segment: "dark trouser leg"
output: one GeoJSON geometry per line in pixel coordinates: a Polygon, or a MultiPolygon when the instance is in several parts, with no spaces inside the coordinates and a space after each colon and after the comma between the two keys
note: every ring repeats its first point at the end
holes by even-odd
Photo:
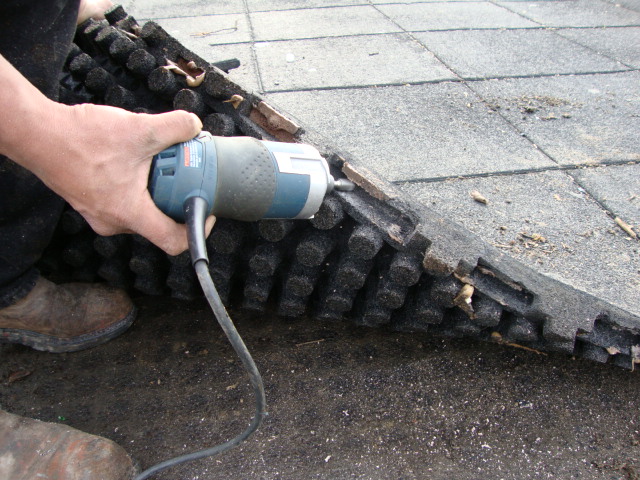
{"type": "Polygon", "coordinates": [[[33,287],[38,274],[34,266],[49,242],[60,217],[65,202],[52,192],[29,172],[6,158],[0,158],[0,222],[0,308],[10,305],[26,295],[33,287]]]}
{"type": "MultiPolygon", "coordinates": [[[[30,173],[4,157],[0,157],[0,309],[22,298],[33,288],[37,273],[33,266],[50,240],[65,203],[30,173]]],[[[49,98],[58,99],[58,76],[62,68],[74,34],[79,0],[0,0],[0,53],[49,98]]],[[[25,137],[24,142],[38,140],[25,137]]],[[[10,111],[2,115],[11,115],[10,111]]]]}

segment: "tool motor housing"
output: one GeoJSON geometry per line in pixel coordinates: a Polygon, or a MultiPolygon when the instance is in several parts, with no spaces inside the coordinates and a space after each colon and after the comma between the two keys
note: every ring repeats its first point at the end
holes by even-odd
{"type": "Polygon", "coordinates": [[[263,141],[250,137],[219,137],[203,131],[199,136],[187,142],[174,145],[154,156],[150,173],[149,190],[156,205],[165,213],[177,221],[184,222],[183,204],[188,197],[199,196],[206,200],[210,209],[209,213],[218,217],[246,221],[254,221],[262,219],[309,219],[317,212],[327,192],[333,189],[334,181],[326,161],[315,148],[309,145],[263,141]]]}

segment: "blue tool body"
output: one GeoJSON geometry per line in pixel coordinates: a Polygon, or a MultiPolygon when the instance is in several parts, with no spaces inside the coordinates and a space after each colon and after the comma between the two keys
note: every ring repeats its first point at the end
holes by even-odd
{"type": "Polygon", "coordinates": [[[189,141],[168,148],[154,157],[151,169],[149,187],[153,200],[163,212],[178,221],[184,221],[184,203],[188,198],[196,196],[205,199],[209,207],[209,213],[219,217],[247,221],[253,221],[265,218],[311,218],[318,210],[326,193],[333,190],[334,186],[349,189],[354,188],[349,182],[342,180],[335,182],[324,159],[315,148],[310,145],[262,141],[249,137],[217,137],[203,131],[199,136],[189,141]]]}

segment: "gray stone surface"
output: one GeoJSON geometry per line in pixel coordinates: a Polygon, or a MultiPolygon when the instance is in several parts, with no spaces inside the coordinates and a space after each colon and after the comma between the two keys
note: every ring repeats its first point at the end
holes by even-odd
{"type": "Polygon", "coordinates": [[[209,0],[124,0],[119,2],[115,2],[123,5],[129,14],[133,15],[138,20],[197,16],[215,14],[240,13],[244,11],[244,4],[243,0],[217,0],[213,2],[209,0]]]}
{"type": "Polygon", "coordinates": [[[612,303],[635,313],[640,313],[640,265],[639,244],[622,231],[591,196],[574,182],[570,176],[562,172],[541,172],[543,173],[457,180],[424,184],[409,184],[402,186],[403,190],[477,234],[486,241],[535,269],[598,297],[608,298],[612,303]],[[489,202],[485,205],[478,202],[469,195],[473,190],[481,193],[489,202]]]}
{"type": "Polygon", "coordinates": [[[212,62],[230,59],[231,58],[237,58],[241,63],[240,67],[230,70],[229,75],[232,80],[241,85],[246,89],[257,92],[262,88],[259,81],[257,67],[253,59],[251,44],[227,44],[200,46],[194,51],[204,58],[212,62]]]}
{"type": "Polygon", "coordinates": [[[638,141],[640,134],[640,93],[637,88],[640,83],[640,73],[636,71],[616,74],[554,77],[523,79],[496,80],[470,83],[470,87],[497,109],[501,115],[505,117],[559,164],[595,163],[616,160],[640,160],[640,149],[638,141]]]}
{"type": "Polygon", "coordinates": [[[638,0],[606,0],[609,2],[607,3],[612,3],[624,6],[626,8],[633,10],[637,12],[640,12],[640,1],[638,0]]]}
{"type": "Polygon", "coordinates": [[[331,140],[333,144],[357,157],[359,161],[378,172],[389,181],[442,177],[500,171],[510,171],[550,166],[554,164],[461,84],[449,83],[414,86],[272,94],[268,98],[331,140]]]}
{"type": "Polygon", "coordinates": [[[226,14],[224,15],[212,15],[204,16],[158,19],[157,22],[169,33],[179,39],[184,46],[197,52],[214,44],[223,44],[243,42],[250,42],[251,36],[246,14],[226,14]]]}
{"type": "Polygon", "coordinates": [[[395,4],[379,5],[378,9],[407,31],[460,29],[477,28],[516,28],[537,26],[535,23],[496,5],[488,2],[434,2],[436,3],[395,4]]]}
{"type": "Polygon", "coordinates": [[[361,5],[367,2],[362,2],[362,0],[306,0],[302,2],[299,0],[247,0],[246,2],[249,12],[262,11],[270,11],[319,7],[328,7],[354,5],[361,5]]]}
{"type": "Polygon", "coordinates": [[[640,68],[640,27],[622,27],[618,28],[578,29],[567,29],[557,30],[558,34],[575,41],[594,50],[599,53],[610,57],[631,67],[640,68]]]}
{"type": "Polygon", "coordinates": [[[390,34],[374,36],[356,36],[282,42],[256,42],[255,49],[261,72],[265,91],[385,84],[396,84],[454,79],[454,75],[428,51],[416,42],[411,41],[407,34],[390,34]]]}
{"type": "Polygon", "coordinates": [[[255,40],[259,41],[266,40],[291,39],[367,34],[398,32],[402,31],[372,6],[362,5],[364,6],[349,6],[330,9],[324,8],[251,13],[251,19],[255,35],[255,40]]]}
{"type": "Polygon", "coordinates": [[[415,33],[416,38],[453,70],[464,78],[478,78],[512,76],[561,74],[619,71],[628,69],[625,65],[598,54],[591,50],[564,38],[549,30],[483,30],[415,33]]]}
{"type": "Polygon", "coordinates": [[[538,23],[546,26],[569,27],[640,25],[640,12],[634,11],[622,6],[619,2],[611,3],[594,0],[576,0],[574,1],[550,2],[543,1],[519,2],[498,2],[498,4],[538,23]]]}
{"type": "Polygon", "coordinates": [[[576,179],[578,183],[588,191],[613,215],[619,217],[635,228],[636,233],[640,236],[640,164],[589,168],[571,171],[571,175],[576,179]]]}

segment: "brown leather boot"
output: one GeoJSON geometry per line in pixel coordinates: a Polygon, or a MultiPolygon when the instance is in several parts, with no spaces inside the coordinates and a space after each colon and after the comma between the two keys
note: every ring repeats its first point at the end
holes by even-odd
{"type": "Polygon", "coordinates": [[[0,343],[19,343],[39,350],[53,352],[69,352],[85,349],[105,342],[119,335],[129,327],[135,318],[136,310],[132,302],[124,291],[100,284],[91,284],[75,283],[57,285],[43,278],[39,278],[31,292],[24,298],[12,305],[0,310],[0,343]]]}
{"type": "Polygon", "coordinates": [[[64,425],[48,423],[17,416],[0,410],[0,478],[15,480],[31,480],[40,478],[50,480],[130,480],[136,475],[137,469],[132,459],[120,446],[108,439],[88,434],[64,425]]]}

